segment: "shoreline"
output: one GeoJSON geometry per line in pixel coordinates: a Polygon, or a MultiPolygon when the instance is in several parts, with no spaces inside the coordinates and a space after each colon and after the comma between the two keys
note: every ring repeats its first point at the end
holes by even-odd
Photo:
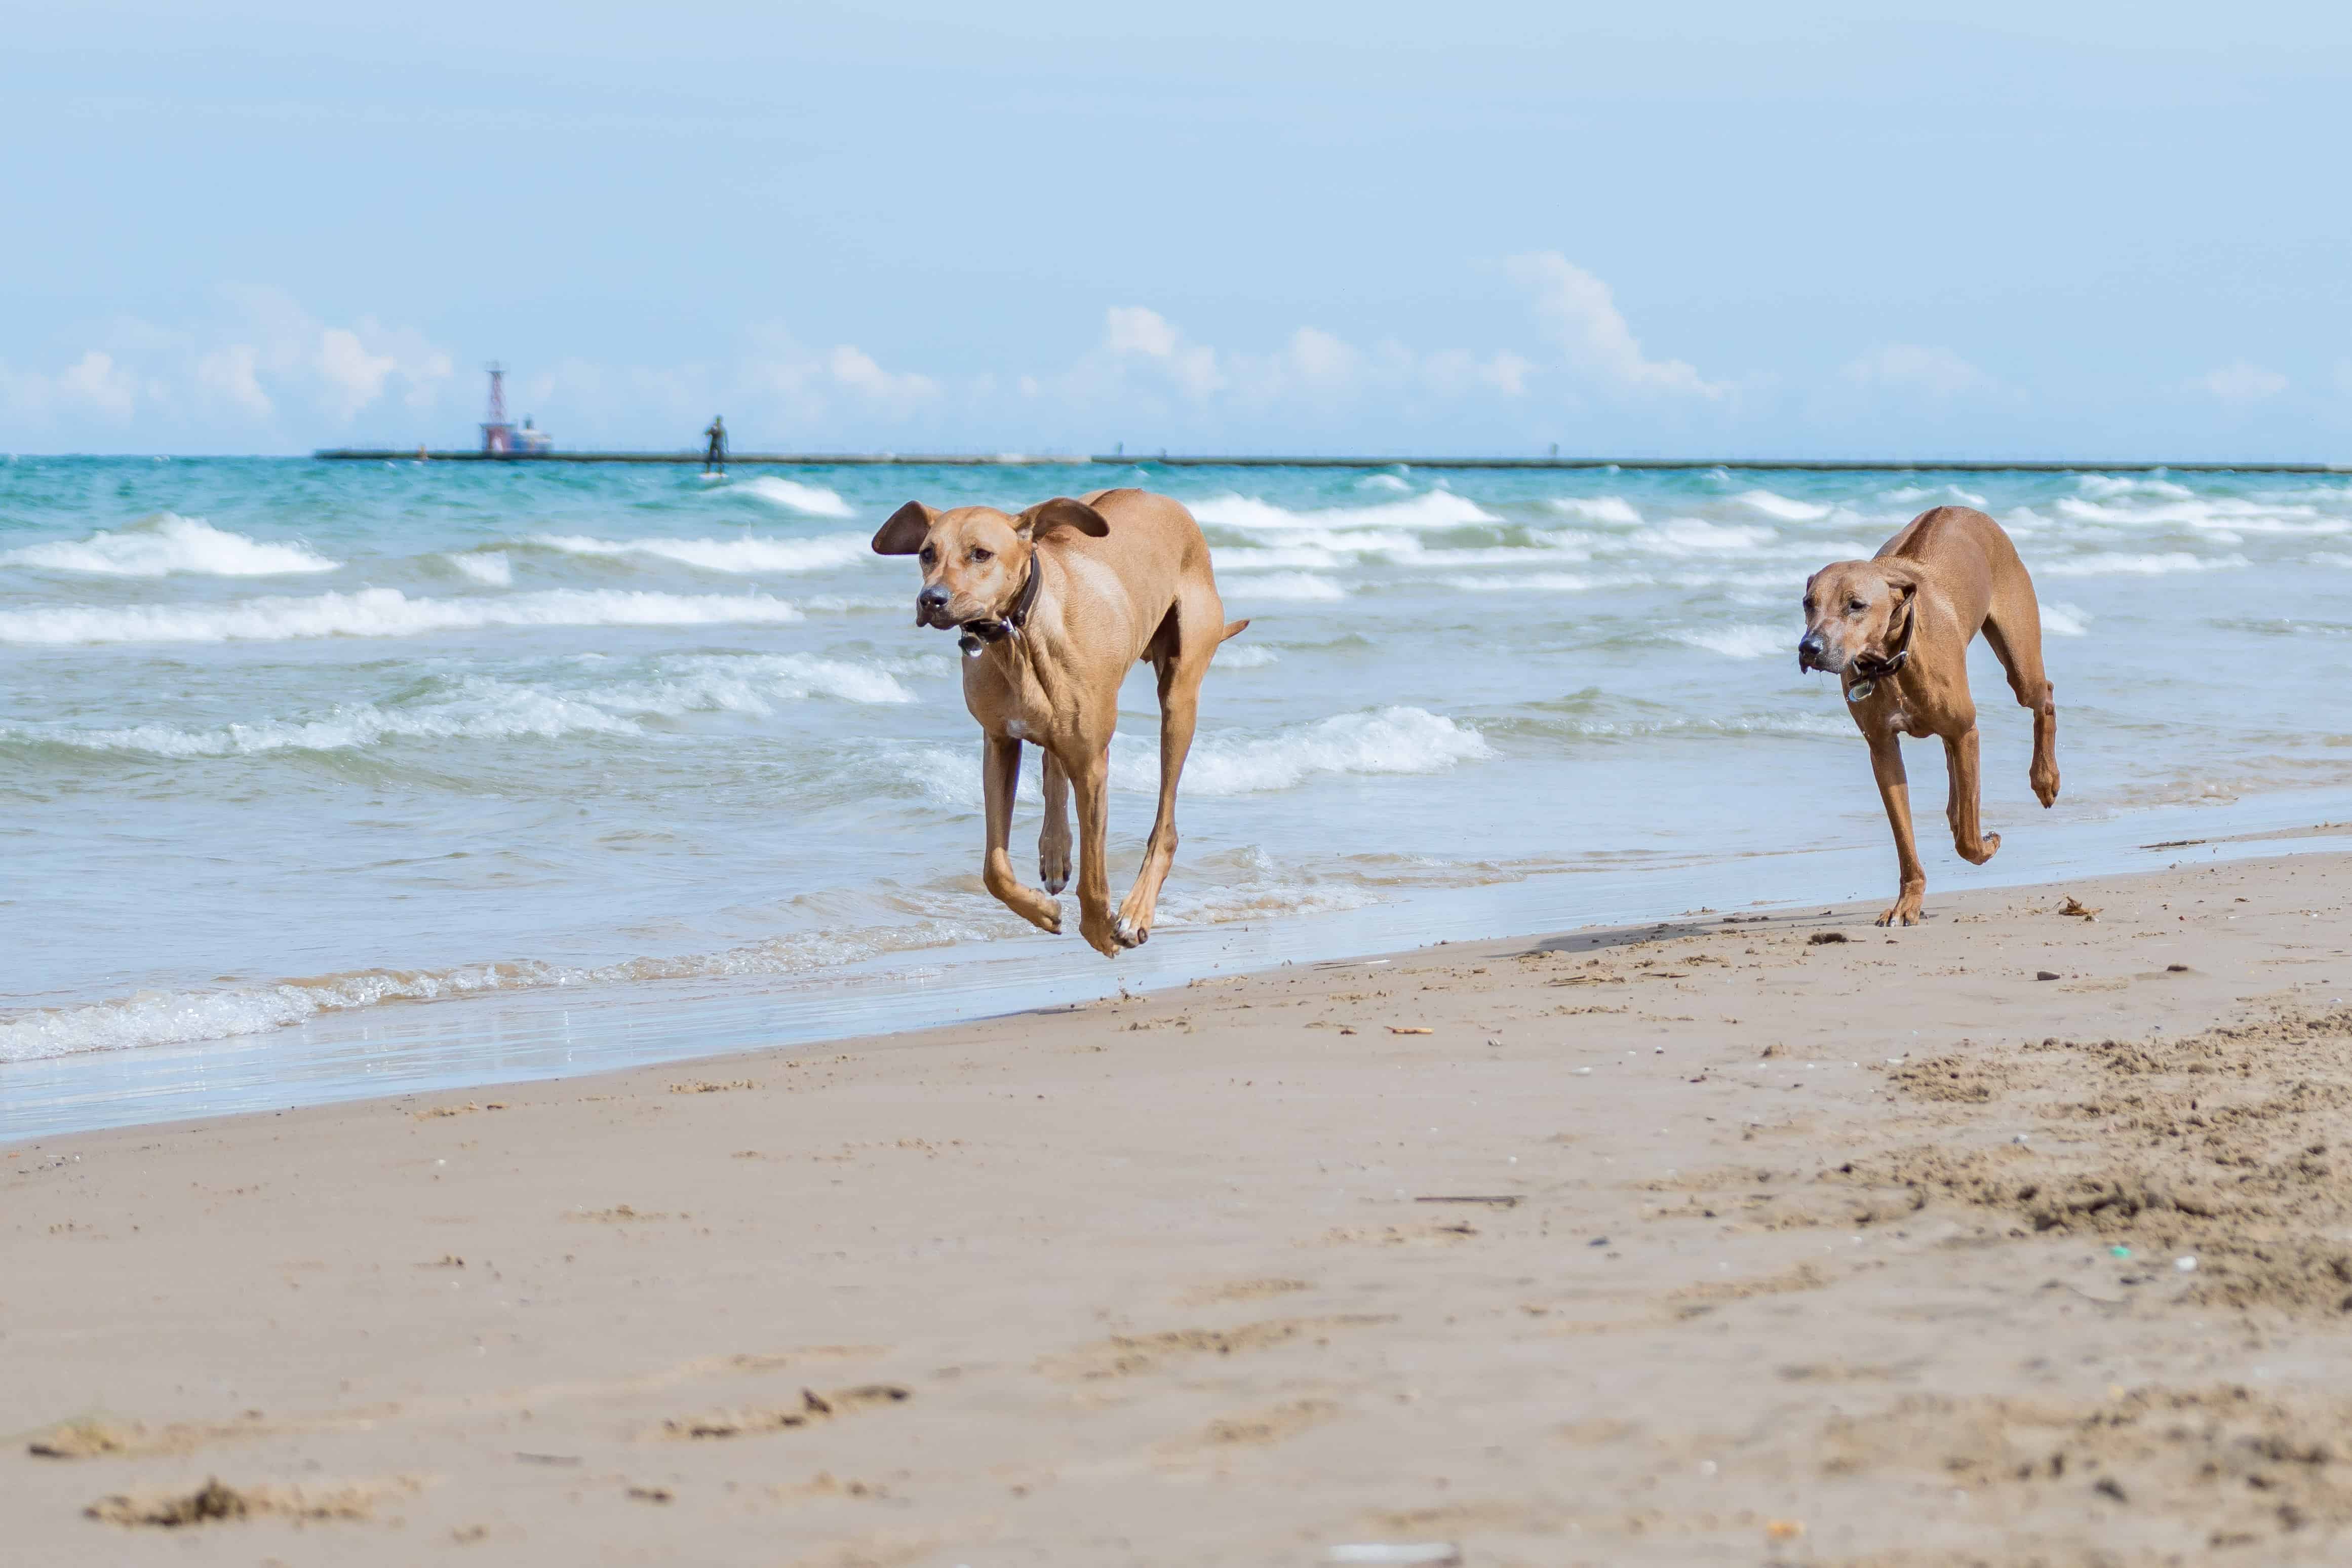
{"type": "MultiPolygon", "coordinates": [[[[1892,851],[1881,837],[1855,845],[1543,874],[1505,883],[1413,891],[1349,910],[1168,929],[1111,966],[1071,941],[1029,937],[891,954],[803,977],[493,992],[458,999],[392,1003],[323,1014],[300,1025],[222,1038],[82,1052],[0,1064],[0,1150],[73,1132],[432,1092],[476,1090],[666,1063],[712,1062],[777,1047],[803,1048],[1186,984],[1197,979],[1405,952],[1421,944],[1508,940],[1495,933],[1630,926],[1707,907],[1788,910],[1873,898],[1892,883],[1892,851]]],[[[2262,856],[2275,843],[2304,852],[2352,847],[2352,790],[2284,792],[2217,805],[2182,805],[2045,823],[2021,817],[1993,861],[1971,868],[1929,842],[1930,899],[2083,876],[2111,876],[2147,868],[2152,858],[2221,860],[2262,856]]]]}
{"type": "Polygon", "coordinates": [[[1960,1564],[1986,1555],[2279,1563],[2336,1561],[2352,1530],[2352,1411],[2335,1391],[2352,1188],[2332,1154],[2352,1133],[2352,854],[2324,852],[1937,895],[1928,925],[1881,932],[1871,903],[1465,943],[1200,980],[1184,987],[910,1033],[513,1086],[46,1138],[0,1155],[0,1330],[17,1373],[0,1400],[0,1513],[44,1562],[247,1561],[325,1530],[339,1562],[407,1563],[497,1542],[501,1562],[652,1561],[691,1536],[700,1561],[941,1568],[963,1563],[1324,1563],[1348,1542],[1454,1544],[1466,1563],[1960,1564]],[[177,1531],[140,1527],[214,1479],[250,1506],[243,1516],[177,1531]]]}

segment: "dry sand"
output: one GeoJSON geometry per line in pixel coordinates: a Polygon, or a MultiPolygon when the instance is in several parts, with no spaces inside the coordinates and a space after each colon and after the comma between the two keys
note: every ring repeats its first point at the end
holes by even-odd
{"type": "Polygon", "coordinates": [[[11,1563],[1313,1564],[1368,1543],[1456,1543],[1465,1564],[2335,1563],[2352,1559],[2352,858],[2314,856],[1931,900],[1931,924],[1889,936],[1855,909],[1431,949],[933,1032],[530,1086],[48,1140],[0,1156],[0,1558],[11,1563]]]}

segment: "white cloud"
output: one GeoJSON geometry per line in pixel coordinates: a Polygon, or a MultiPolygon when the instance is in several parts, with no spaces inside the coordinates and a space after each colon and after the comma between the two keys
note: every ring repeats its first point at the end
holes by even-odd
{"type": "Polygon", "coordinates": [[[325,330],[320,335],[316,364],[345,420],[379,397],[386,380],[398,366],[393,357],[370,353],[353,331],[341,328],[325,330]]]}
{"type": "Polygon", "coordinates": [[[1845,379],[1863,385],[1949,395],[1991,391],[1998,386],[1994,378],[1948,349],[1909,343],[1885,343],[1850,362],[1841,372],[1845,379]]]}
{"type": "Polygon", "coordinates": [[[352,328],[321,328],[317,334],[316,368],[341,417],[347,420],[382,397],[388,383],[396,377],[406,384],[405,401],[412,409],[430,406],[436,385],[453,374],[452,359],[411,329],[388,330],[371,318],[363,318],[352,328]]]}
{"type": "Polygon", "coordinates": [[[95,416],[113,424],[128,423],[137,410],[142,395],[158,393],[159,387],[142,385],[141,379],[105,351],[92,348],[69,365],[53,374],[0,367],[0,397],[14,414],[29,419],[52,420],[59,416],[95,416]]]}
{"type": "Polygon", "coordinates": [[[844,344],[833,350],[826,365],[834,380],[841,386],[866,396],[888,403],[905,404],[926,400],[938,395],[939,384],[929,376],[913,373],[892,373],[883,368],[873,357],[858,348],[844,344]]]}
{"type": "Polygon", "coordinates": [[[1146,364],[1162,372],[1184,395],[1196,400],[1206,399],[1227,384],[1214,351],[1205,346],[1187,343],[1179,331],[1157,312],[1140,305],[1108,309],[1103,347],[1114,362],[1146,364]]]}
{"type": "Polygon", "coordinates": [[[2230,403],[2252,403],[2272,397],[2285,390],[2290,383],[2285,375],[2242,361],[2211,371],[2191,382],[2191,387],[2230,403]]]}
{"type": "Polygon", "coordinates": [[[1506,263],[1511,276],[1532,293],[1537,315],[1565,353],[1572,368],[1625,390],[1720,398],[1729,388],[1705,379],[1693,365],[1678,360],[1648,359],[1605,282],[1553,251],[1511,257],[1506,263]]]}
{"type": "Polygon", "coordinates": [[[118,366],[109,353],[93,349],[56,378],[57,390],[61,400],[79,403],[116,421],[127,421],[134,411],[138,391],[137,380],[128,370],[118,366]]]}
{"type": "Polygon", "coordinates": [[[1352,346],[1332,333],[1312,327],[1301,327],[1293,333],[1286,353],[1291,367],[1301,380],[1316,385],[1334,386],[1349,384],[1360,372],[1362,357],[1352,346]]]}
{"type": "Polygon", "coordinates": [[[257,373],[258,353],[252,344],[236,343],[217,348],[198,359],[194,378],[199,388],[222,399],[257,419],[268,420],[274,413],[274,403],[259,382],[257,373]]]}

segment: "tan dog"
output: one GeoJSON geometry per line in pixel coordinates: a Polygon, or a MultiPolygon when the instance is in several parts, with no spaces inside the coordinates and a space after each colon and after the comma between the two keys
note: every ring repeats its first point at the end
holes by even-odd
{"type": "Polygon", "coordinates": [[[1852,716],[1869,743],[1873,769],[1895,837],[1900,874],[1899,897],[1876,923],[1911,925],[1920,921],[1925,881],[1911,823],[1907,784],[1897,737],[1938,735],[1945,743],[1948,779],[1948,817],[1958,855],[1976,865],[1991,858],[2001,839],[1980,833],[1979,741],[1967,668],[1967,648],[1979,629],[2003,667],[2017,701],[2035,714],[2030,783],[2045,809],[2058,795],[2053,689],[2042,667],[2041,617],[2032,580],[2008,535],[1986,513],[1948,505],[1922,512],[1867,561],[1832,563],[1809,578],[1803,602],[1809,627],[1799,646],[1799,668],[1840,673],[1852,716]]]}
{"type": "Polygon", "coordinates": [[[937,511],[917,501],[900,508],[873,538],[877,554],[919,554],[925,584],[916,598],[916,624],[961,631],[966,706],[982,729],[987,835],[983,878],[990,893],[1044,931],[1060,932],[1058,893],[1069,879],[1071,838],[1066,800],[1074,789],[1081,834],[1078,880],[1081,934],[1107,957],[1146,942],[1176,847],[1175,795],[1195,726],[1199,688],[1217,647],[1249,623],[1225,624],[1207,545],[1193,517],[1174,500],[1129,488],[1045,501],[1014,516],[983,506],[937,511]],[[1136,882],[1115,914],[1109,905],[1106,850],[1109,752],[1123,678],[1141,659],[1155,665],[1161,713],[1158,810],[1136,882]],[[1008,856],[1011,817],[1024,741],[1043,751],[1045,825],[1039,840],[1042,894],[1019,883],[1008,856]]]}

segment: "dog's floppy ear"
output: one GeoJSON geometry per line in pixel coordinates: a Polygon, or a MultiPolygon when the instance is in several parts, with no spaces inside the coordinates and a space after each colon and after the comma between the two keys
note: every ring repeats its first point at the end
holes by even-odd
{"type": "Polygon", "coordinates": [[[919,501],[909,501],[898,510],[877,531],[872,542],[872,550],[879,555],[903,555],[918,553],[927,537],[935,515],[930,508],[919,501]]]}
{"type": "Polygon", "coordinates": [[[1898,607],[1909,602],[1916,594],[1919,585],[1918,578],[1908,566],[1889,562],[1879,564],[1880,574],[1892,591],[1898,607]]]}
{"type": "Polygon", "coordinates": [[[1017,518],[1016,528],[1022,536],[1034,542],[1041,541],[1057,530],[1066,528],[1097,539],[1108,534],[1109,525],[1094,508],[1076,499],[1057,497],[1027,509],[1017,518]]]}

